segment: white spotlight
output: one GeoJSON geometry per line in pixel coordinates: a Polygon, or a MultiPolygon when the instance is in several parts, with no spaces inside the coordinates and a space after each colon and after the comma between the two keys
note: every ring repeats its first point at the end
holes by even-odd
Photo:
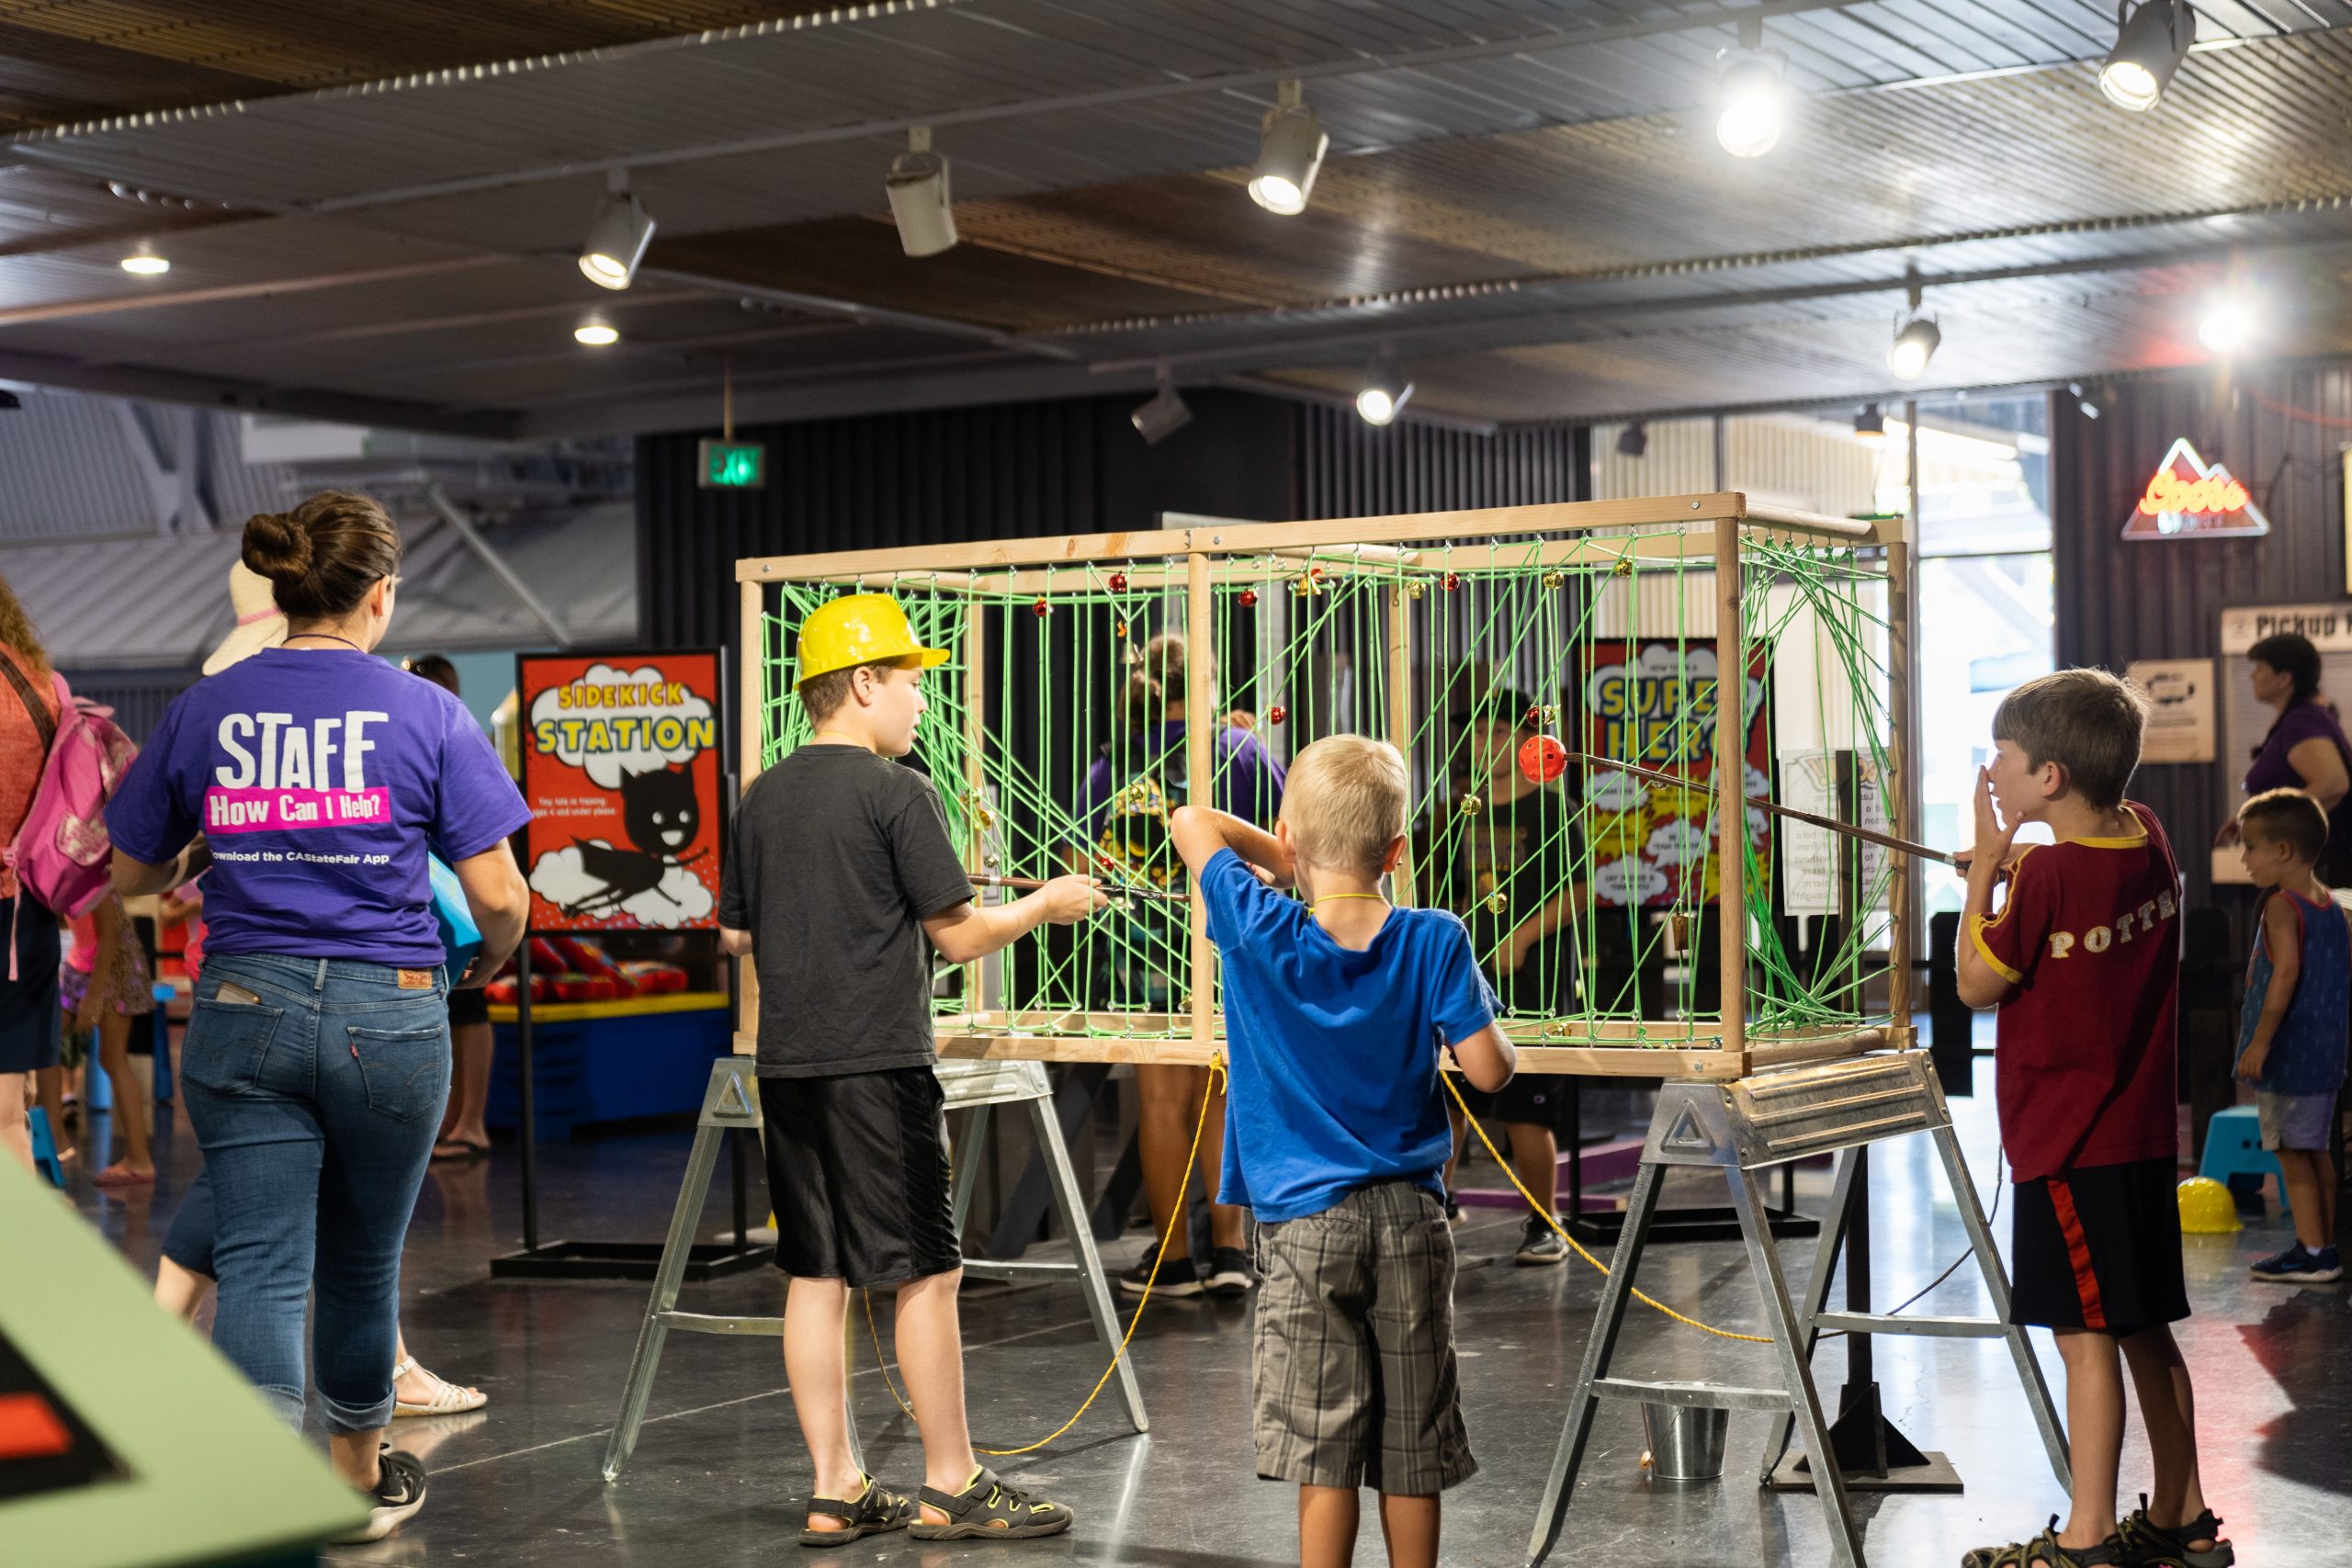
{"type": "Polygon", "coordinates": [[[2187,0],[2146,0],[2120,25],[2118,39],[2100,71],[2099,85],[2109,100],[2126,110],[2140,112],[2154,107],[2193,43],[2197,33],[2196,17],[2187,0]]]}
{"type": "Polygon", "coordinates": [[[598,347],[608,346],[619,341],[620,335],[616,328],[598,318],[591,318],[575,328],[573,334],[576,342],[586,346],[598,347]]]}
{"type": "Polygon", "coordinates": [[[956,245],[959,238],[952,211],[947,158],[932,151],[930,128],[918,127],[909,130],[909,151],[895,158],[886,180],[888,198],[904,253],[912,258],[940,254],[956,245]]]}
{"type": "Polygon", "coordinates": [[[1159,389],[1152,399],[1135,409],[1131,414],[1131,423],[1148,445],[1157,445],[1190,422],[1192,415],[1190,409],[1170,381],[1168,371],[1163,367],[1159,374],[1159,389]]]}
{"type": "Polygon", "coordinates": [[[608,175],[608,190],[601,202],[577,261],[581,271],[592,282],[609,290],[628,289],[657,225],[629,188],[627,170],[616,170],[608,175]]]}
{"type": "Polygon", "coordinates": [[[1888,352],[1887,362],[1891,372],[1900,380],[1914,380],[1923,373],[1940,344],[1940,330],[1934,320],[1920,313],[1923,298],[1923,285],[1915,268],[1906,272],[1907,315],[1900,321],[1888,352]]]}
{"type": "Polygon", "coordinates": [[[154,254],[142,244],[139,251],[122,257],[119,265],[127,272],[141,276],[157,276],[169,272],[171,264],[167,258],[154,254]]]}
{"type": "Polygon", "coordinates": [[[1399,366],[1392,355],[1385,353],[1373,362],[1367,372],[1366,382],[1355,398],[1356,412],[1365,422],[1376,426],[1385,426],[1392,423],[1413,394],[1413,384],[1406,379],[1399,366]]]}
{"type": "Polygon", "coordinates": [[[2218,355],[2229,355],[2246,346],[2255,334],[2257,325],[2254,313],[2243,299],[2224,294],[2210,301],[2199,325],[2199,338],[2205,347],[2218,355]]]}
{"type": "Polygon", "coordinates": [[[1770,152],[1781,137],[1785,102],[1785,57],[1776,51],[1763,50],[1751,43],[1719,51],[1719,112],[1715,132],[1722,147],[1736,158],[1756,158],[1770,152]]]}
{"type": "Polygon", "coordinates": [[[1266,113],[1261,123],[1261,151],[1247,189],[1252,200],[1265,209],[1282,215],[1296,215],[1305,209],[1329,142],[1314,111],[1303,104],[1301,83],[1294,79],[1279,83],[1277,106],[1266,113]]]}

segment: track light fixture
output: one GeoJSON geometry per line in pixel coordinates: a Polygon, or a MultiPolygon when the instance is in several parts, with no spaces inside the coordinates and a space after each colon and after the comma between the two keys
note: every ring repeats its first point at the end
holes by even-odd
{"type": "Polygon", "coordinates": [[[1923,285],[1915,267],[1906,273],[1907,314],[1899,322],[1886,358],[1890,370],[1899,380],[1915,380],[1923,373],[1940,344],[1940,331],[1935,320],[1921,313],[1923,285]]]}
{"type": "Polygon", "coordinates": [[[2154,107],[2195,40],[2197,27],[2195,13],[2186,0],[2146,0],[2126,16],[2129,0],[2118,0],[2118,39],[2104,63],[2098,80],[2108,99],[2128,111],[2142,112],[2154,107]]]}
{"type": "Polygon", "coordinates": [[[2080,382],[2069,382],[2066,390],[2076,399],[2079,411],[2085,418],[2095,420],[2104,416],[2110,394],[2102,389],[2086,389],[2080,382]]]}
{"type": "Polygon", "coordinates": [[[1407,379],[1392,352],[1384,351],[1369,367],[1365,384],[1356,396],[1355,410],[1366,423],[1379,427],[1391,423],[1413,394],[1414,385],[1407,379]]]}
{"type": "Polygon", "coordinates": [[[948,159],[932,150],[932,134],[929,127],[913,127],[908,132],[909,150],[894,160],[886,181],[887,194],[903,251],[912,258],[940,254],[955,246],[959,239],[952,211],[948,159]]]}
{"type": "Polygon", "coordinates": [[[1645,424],[1635,421],[1624,427],[1617,438],[1616,450],[1620,456],[1631,458],[1640,458],[1645,456],[1648,441],[1645,424]]]}
{"type": "Polygon", "coordinates": [[[119,265],[124,271],[140,276],[157,276],[169,272],[171,265],[168,259],[154,253],[146,242],[142,242],[137,250],[120,259],[119,265]]]}
{"type": "Polygon", "coordinates": [[[608,189],[599,206],[578,259],[581,271],[591,282],[611,290],[628,289],[656,227],[655,223],[629,187],[628,170],[614,170],[608,176],[608,189]]]}
{"type": "Polygon", "coordinates": [[[1249,195],[1258,206],[1280,215],[1295,215],[1305,210],[1329,141],[1313,109],[1304,104],[1301,82],[1293,78],[1279,83],[1277,105],[1262,118],[1259,158],[1248,185],[1249,195]]]}
{"type": "Polygon", "coordinates": [[[1158,372],[1158,389],[1154,397],[1132,411],[1131,423],[1148,445],[1157,445],[1190,422],[1193,412],[1172,384],[1168,369],[1163,365],[1158,372]]]}
{"type": "Polygon", "coordinates": [[[1867,403],[1854,418],[1853,428],[1858,439],[1873,446],[1883,443],[1886,437],[1885,422],[1879,403],[1867,403]]]}
{"type": "Polygon", "coordinates": [[[620,335],[617,330],[600,316],[592,316],[575,327],[573,334],[575,341],[584,346],[602,347],[612,345],[619,340],[620,335]]]}
{"type": "Polygon", "coordinates": [[[1715,133],[1722,147],[1736,158],[1760,157],[1775,147],[1781,132],[1786,96],[1786,58],[1777,51],[1763,49],[1760,19],[1742,22],[1739,47],[1718,51],[1718,116],[1715,133]]]}

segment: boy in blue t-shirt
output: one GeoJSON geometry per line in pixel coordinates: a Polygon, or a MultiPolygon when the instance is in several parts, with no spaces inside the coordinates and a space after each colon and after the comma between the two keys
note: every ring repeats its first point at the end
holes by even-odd
{"type": "Polygon", "coordinates": [[[1403,852],[1409,774],[1393,746],[1344,735],[1314,743],[1295,759],[1274,834],[1225,814],[1188,805],[1172,817],[1171,838],[1198,881],[1210,934],[1222,953],[1230,1081],[1220,1201],[1254,1211],[1261,1280],[1253,1346],[1254,1434],[1259,1475],[1298,1483],[1302,1563],[1343,1564],[1352,1560],[1362,1486],[1375,1487],[1392,1566],[1435,1564],[1442,1491],[1476,1472],[1461,1415],[1452,1325],[1455,1260],[1441,1178],[1451,1149],[1440,1053],[1450,1048],[1466,1081],[1489,1091],[1510,1081],[1516,1063],[1461,920],[1445,911],[1393,908],[1378,889],[1403,852]],[[1302,899],[1272,890],[1295,885],[1302,899]]]}

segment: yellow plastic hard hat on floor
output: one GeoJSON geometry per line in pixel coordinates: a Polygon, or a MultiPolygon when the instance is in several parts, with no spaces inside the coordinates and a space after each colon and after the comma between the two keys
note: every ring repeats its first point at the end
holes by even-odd
{"type": "Polygon", "coordinates": [[[2188,1235],[2217,1235],[2236,1233],[2243,1228],[2233,1194],[2222,1182],[2202,1176],[2180,1181],[2177,1193],[2181,1231],[2188,1235]]]}
{"type": "Polygon", "coordinates": [[[838,597],[819,607],[804,623],[799,633],[796,685],[839,670],[915,656],[927,670],[950,659],[949,651],[923,647],[914,636],[903,608],[887,594],[855,594],[838,597]]]}

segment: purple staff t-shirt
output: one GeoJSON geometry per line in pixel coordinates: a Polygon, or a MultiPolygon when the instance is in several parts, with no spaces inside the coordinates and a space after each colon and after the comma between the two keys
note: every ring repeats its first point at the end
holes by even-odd
{"type": "Polygon", "coordinates": [[[435,684],[359,651],[268,649],[198,682],[171,705],[106,811],[113,845],[136,861],[162,863],[200,831],[209,839],[213,865],[204,881],[209,955],[261,954],[343,959],[401,967],[430,967],[445,962],[429,886],[428,850],[453,863],[492,849],[531,816],[484,734],[458,699],[435,684]]]}

